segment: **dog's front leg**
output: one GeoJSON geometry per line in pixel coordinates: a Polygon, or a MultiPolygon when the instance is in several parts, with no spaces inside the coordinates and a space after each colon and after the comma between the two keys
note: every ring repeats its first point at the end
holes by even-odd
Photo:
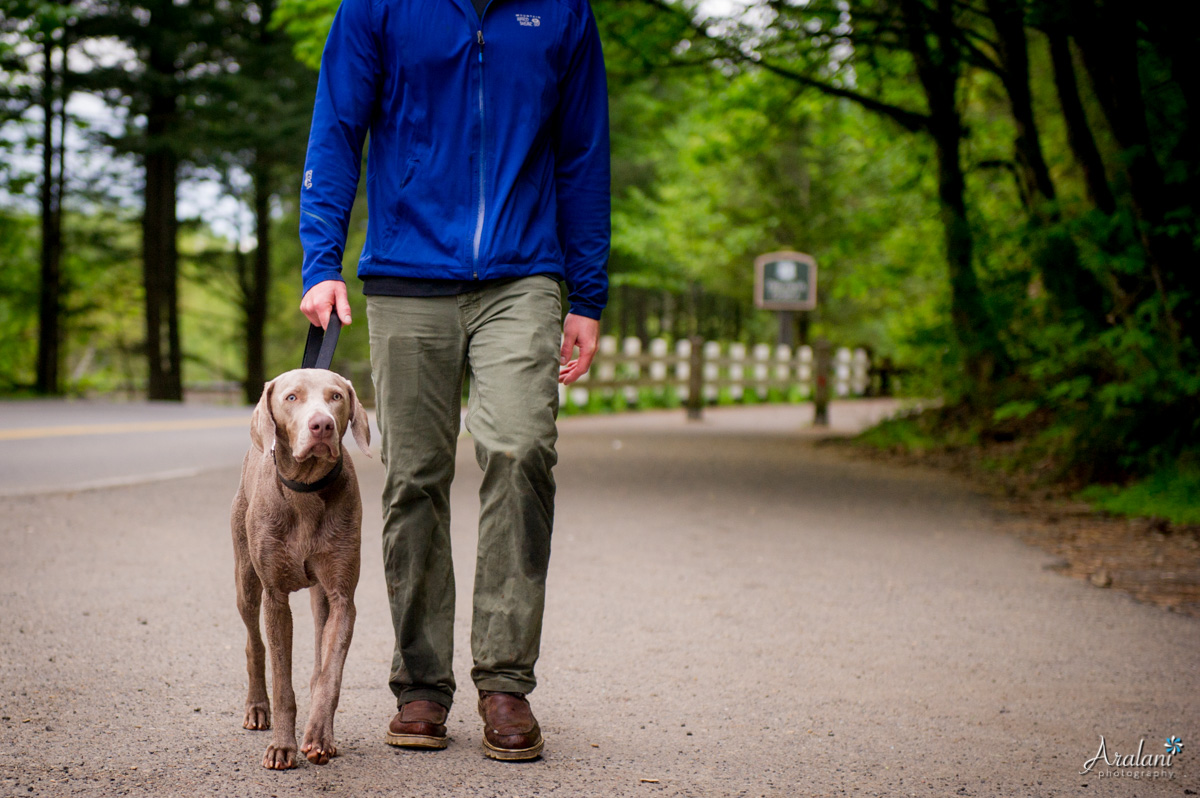
{"type": "Polygon", "coordinates": [[[237,606],[247,630],[247,643],[246,650],[248,681],[249,685],[245,705],[243,728],[254,730],[266,730],[270,728],[270,712],[265,675],[265,664],[266,652],[260,629],[260,609],[262,602],[263,587],[246,550],[244,527],[240,541],[235,535],[235,559],[237,590],[237,606]]]}
{"type": "Polygon", "coordinates": [[[272,744],[268,746],[264,755],[263,766],[270,769],[287,769],[295,767],[296,741],[295,735],[296,705],[292,682],[292,619],[287,593],[269,589],[263,593],[263,607],[268,646],[271,656],[273,699],[276,714],[272,744]]]}
{"type": "Polygon", "coordinates": [[[339,700],[344,664],[352,636],[356,613],[352,598],[341,594],[329,594],[329,616],[324,629],[321,658],[322,665],[319,677],[315,680],[312,695],[312,708],[306,728],[302,750],[310,761],[316,764],[325,764],[337,753],[333,730],[334,718],[339,700]]]}
{"type": "Polygon", "coordinates": [[[310,682],[310,695],[316,691],[318,682],[322,669],[322,654],[324,629],[329,615],[329,604],[323,587],[317,582],[310,586],[310,599],[314,625],[314,647],[315,659],[314,668],[310,682]]]}

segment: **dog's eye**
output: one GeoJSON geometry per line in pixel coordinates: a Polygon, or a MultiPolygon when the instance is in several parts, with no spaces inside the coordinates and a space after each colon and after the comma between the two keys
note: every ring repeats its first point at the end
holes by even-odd
{"type": "Polygon", "coordinates": [[[333,400],[338,401],[342,400],[343,398],[342,394],[341,393],[337,393],[335,392],[332,397],[333,400]]]}
{"type": "Polygon", "coordinates": [[[286,397],[286,401],[296,401],[298,397],[294,394],[290,394],[286,397]]]}

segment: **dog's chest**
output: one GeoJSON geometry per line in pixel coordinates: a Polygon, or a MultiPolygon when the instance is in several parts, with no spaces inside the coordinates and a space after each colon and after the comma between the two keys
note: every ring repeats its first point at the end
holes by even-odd
{"type": "Polygon", "coordinates": [[[313,507],[306,506],[297,511],[279,513],[272,520],[276,523],[267,523],[250,535],[252,559],[262,581],[288,592],[304,589],[315,582],[314,569],[319,561],[351,545],[357,548],[358,541],[339,540],[348,534],[330,513],[313,507]]]}

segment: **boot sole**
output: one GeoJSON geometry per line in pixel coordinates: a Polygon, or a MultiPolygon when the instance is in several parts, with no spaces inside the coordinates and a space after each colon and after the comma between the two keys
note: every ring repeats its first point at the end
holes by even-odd
{"type": "Polygon", "coordinates": [[[541,755],[545,741],[541,739],[533,746],[522,749],[509,749],[499,748],[490,744],[485,738],[483,742],[485,756],[493,759],[503,761],[523,761],[535,759],[541,755]]]}
{"type": "Polygon", "coordinates": [[[398,747],[438,750],[448,747],[448,738],[409,734],[396,734],[388,731],[386,737],[387,744],[398,747]]]}

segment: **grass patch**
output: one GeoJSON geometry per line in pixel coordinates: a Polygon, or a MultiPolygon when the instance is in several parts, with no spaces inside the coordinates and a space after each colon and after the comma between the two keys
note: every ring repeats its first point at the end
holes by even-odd
{"type": "Polygon", "coordinates": [[[857,441],[872,447],[888,451],[901,451],[924,452],[936,448],[941,443],[936,436],[929,432],[919,416],[913,416],[886,420],[864,431],[856,437],[857,441]]]}
{"type": "Polygon", "coordinates": [[[1200,465],[1176,462],[1152,473],[1146,477],[1123,486],[1111,485],[1091,485],[1079,492],[1077,497],[1098,509],[1116,515],[1163,518],[1175,524],[1200,524],[1200,465]]]}

